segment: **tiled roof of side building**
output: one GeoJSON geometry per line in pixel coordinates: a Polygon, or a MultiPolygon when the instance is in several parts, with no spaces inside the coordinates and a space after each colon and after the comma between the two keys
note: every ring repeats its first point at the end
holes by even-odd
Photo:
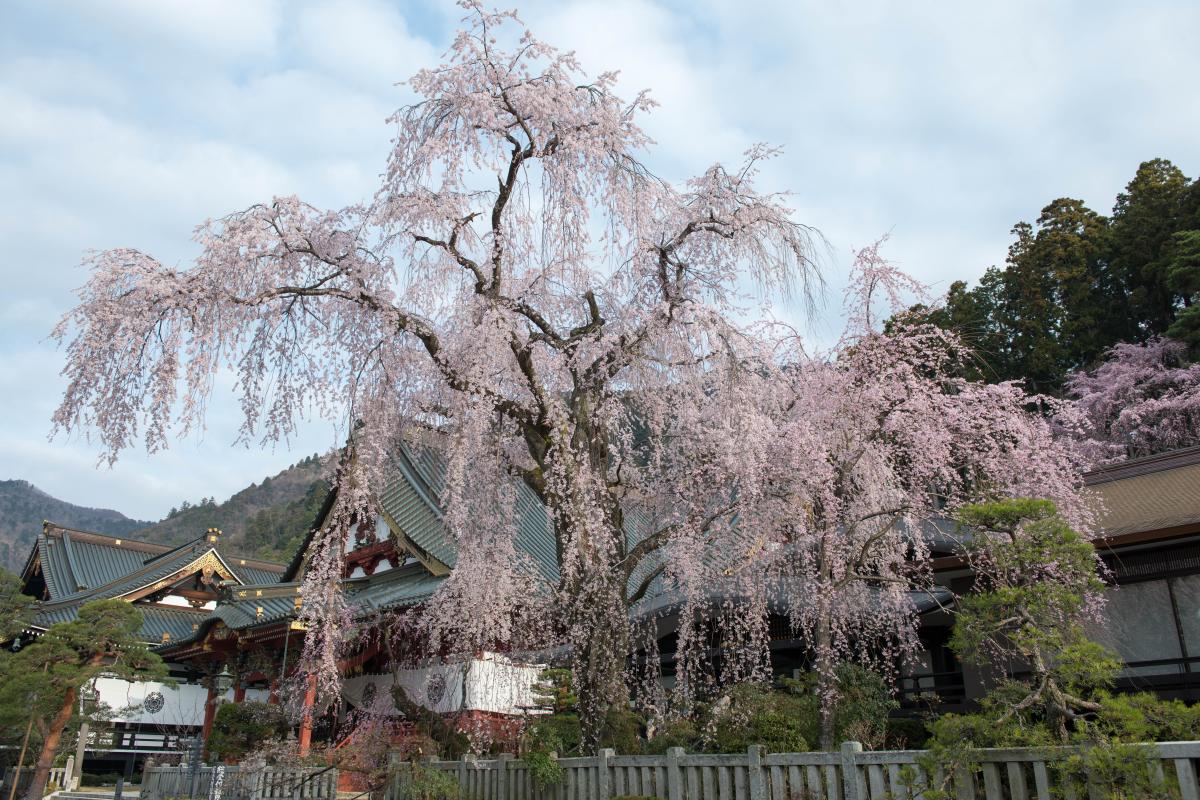
{"type": "Polygon", "coordinates": [[[171,551],[173,547],[66,528],[46,522],[36,544],[36,552],[51,600],[58,600],[84,590],[99,588],[142,568],[146,560],[171,551]]]}
{"type": "MultiPolygon", "coordinates": [[[[34,562],[39,563],[51,602],[76,599],[85,595],[96,598],[120,596],[124,590],[136,588],[138,579],[152,581],[157,576],[166,575],[195,557],[210,545],[203,536],[175,547],[138,540],[69,529],[47,522],[25,569],[27,581],[34,562]]],[[[261,583],[278,581],[284,570],[282,565],[232,555],[223,551],[218,542],[217,553],[242,583],[261,583]]]]}
{"type": "MultiPolygon", "coordinates": [[[[282,565],[222,553],[218,543],[210,541],[209,534],[175,547],[138,540],[70,529],[46,522],[22,576],[27,583],[39,575],[44,582],[48,599],[38,606],[33,628],[45,629],[56,623],[74,619],[80,607],[89,601],[121,597],[132,598],[169,584],[181,573],[189,572],[189,567],[214,551],[223,566],[217,572],[241,583],[277,584],[284,569],[282,565]]],[[[141,602],[137,605],[143,614],[142,638],[148,642],[160,643],[165,632],[171,640],[191,635],[194,626],[203,621],[208,612],[185,607],[141,602]]]]}
{"type": "MultiPolygon", "coordinates": [[[[199,609],[150,604],[136,604],[143,617],[141,632],[142,641],[156,644],[164,641],[163,634],[169,634],[169,640],[178,640],[190,636],[194,630],[194,626],[203,622],[209,612],[199,609]]],[[[33,622],[33,627],[44,630],[57,623],[70,621],[74,619],[81,603],[42,606],[33,622]]]]}
{"type": "Polygon", "coordinates": [[[207,613],[203,610],[147,605],[137,606],[143,615],[143,625],[141,630],[144,641],[158,643],[186,638],[192,634],[197,626],[203,621],[207,613]],[[164,639],[163,634],[168,634],[169,639],[164,639]]]}
{"type": "Polygon", "coordinates": [[[1191,447],[1145,458],[1127,461],[1094,471],[1087,476],[1086,482],[1103,507],[1100,519],[1100,534],[1106,538],[1159,531],[1190,532],[1193,527],[1200,533],[1200,447],[1191,447]]]}
{"type": "Polygon", "coordinates": [[[256,625],[283,619],[294,614],[296,610],[295,603],[296,593],[292,594],[242,598],[219,603],[216,610],[210,615],[210,619],[219,619],[231,628],[239,630],[256,625]]]}
{"type": "MultiPolygon", "coordinates": [[[[292,582],[235,587],[230,598],[219,602],[216,609],[203,617],[196,629],[181,637],[172,639],[170,646],[186,645],[199,640],[212,625],[219,621],[236,630],[271,624],[295,616],[301,584],[292,582]]],[[[413,564],[376,573],[370,576],[344,580],[342,585],[350,604],[358,613],[365,614],[388,609],[412,606],[428,599],[445,578],[432,575],[423,565],[413,564]]]]}

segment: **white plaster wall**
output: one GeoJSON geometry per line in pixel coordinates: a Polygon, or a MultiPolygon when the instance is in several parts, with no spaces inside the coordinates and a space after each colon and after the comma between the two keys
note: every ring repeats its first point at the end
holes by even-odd
{"type": "Polygon", "coordinates": [[[532,688],[545,666],[518,663],[498,654],[485,653],[483,659],[474,659],[468,663],[466,681],[466,708],[508,714],[520,714],[530,710],[536,705],[532,688]]]}
{"type": "MultiPolygon", "coordinates": [[[[204,717],[204,706],[208,696],[207,688],[201,685],[180,683],[173,687],[159,682],[132,682],[119,679],[101,677],[95,682],[100,701],[115,711],[114,721],[171,726],[202,726],[204,717]],[[162,693],[164,701],[163,708],[152,714],[144,706],[145,697],[155,690],[162,693]]],[[[265,702],[270,694],[266,690],[248,689],[245,695],[247,700],[265,702]]],[[[225,694],[225,701],[232,701],[234,693],[232,689],[225,694]]]]}
{"type": "Polygon", "coordinates": [[[343,695],[355,708],[361,708],[367,684],[375,684],[375,713],[396,714],[391,702],[391,688],[398,681],[411,700],[435,712],[446,713],[462,710],[477,710],[515,715],[527,712],[535,704],[532,688],[545,666],[519,663],[497,654],[485,653],[482,658],[458,663],[400,670],[394,673],[358,676],[343,681],[343,695]],[[434,675],[441,676],[445,686],[441,698],[431,698],[429,690],[434,675]]]}

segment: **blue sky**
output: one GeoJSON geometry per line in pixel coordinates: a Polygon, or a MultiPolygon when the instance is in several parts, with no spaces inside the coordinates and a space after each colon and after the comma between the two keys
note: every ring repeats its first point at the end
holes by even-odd
{"type": "MultiPolygon", "coordinates": [[[[619,68],[625,95],[647,86],[661,105],[645,124],[658,142],[651,163],[662,175],[680,180],[716,161],[736,161],[749,144],[764,140],[786,148],[762,178],[768,188],[793,191],[797,218],[820,229],[832,245],[826,273],[835,288],[852,249],[890,232],[889,255],[938,290],[1003,260],[1011,226],[1058,196],[1080,197],[1103,213],[1143,159],[1166,156],[1192,177],[1200,172],[1199,5],[1193,2],[818,3],[620,0],[536,2],[520,5],[522,16],[539,37],[577,53],[590,72],[619,68]]],[[[384,161],[390,132],[383,119],[409,97],[400,82],[444,52],[462,11],[449,2],[294,2],[123,0],[7,0],[0,14],[0,264],[4,279],[0,327],[0,478],[25,478],[60,498],[156,519],[181,500],[228,494],[338,440],[329,423],[313,422],[289,451],[232,448],[236,419],[226,394],[214,401],[208,429],[151,458],[131,451],[112,469],[95,469],[97,449],[82,438],[47,440],[50,416],[61,391],[62,356],[44,338],[86,276],[78,264],[86,250],[135,245],[170,263],[187,263],[194,225],[275,195],[296,193],[319,205],[343,206],[371,194],[384,161]]],[[[812,325],[819,338],[839,324],[831,311],[812,325]]]]}

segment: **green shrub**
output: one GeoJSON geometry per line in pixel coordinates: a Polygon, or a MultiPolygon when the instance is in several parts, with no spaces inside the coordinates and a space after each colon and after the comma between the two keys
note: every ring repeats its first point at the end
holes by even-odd
{"type": "MultiPolygon", "coordinates": [[[[561,756],[591,755],[581,751],[582,736],[575,696],[571,687],[571,673],[569,669],[554,668],[543,671],[533,690],[543,708],[550,713],[536,717],[527,728],[523,740],[522,750],[527,755],[556,753],[561,756]]],[[[607,714],[602,726],[599,747],[611,748],[622,754],[635,754],[643,751],[643,719],[631,709],[612,708],[607,714]]],[[[545,767],[546,776],[554,776],[554,769],[545,767]]]]}
{"type": "Polygon", "coordinates": [[[760,686],[747,684],[735,687],[728,695],[728,708],[722,708],[720,703],[714,705],[715,717],[710,725],[712,733],[709,749],[718,752],[741,752],[751,745],[761,745],[769,752],[806,752],[817,729],[818,721],[818,703],[811,693],[798,694],[791,691],[774,691],[760,686]]]}
{"type": "Polygon", "coordinates": [[[692,752],[702,750],[704,735],[694,718],[682,717],[662,721],[654,731],[654,735],[644,745],[645,753],[663,755],[670,747],[679,747],[692,752]]]}
{"type": "Polygon", "coordinates": [[[425,767],[418,764],[409,764],[402,768],[408,770],[407,780],[401,782],[400,800],[458,800],[460,793],[460,787],[454,776],[440,770],[425,767]]]}
{"type": "Polygon", "coordinates": [[[524,755],[523,759],[537,788],[543,789],[560,784],[565,776],[565,770],[558,762],[552,752],[538,750],[529,752],[524,755]]]}
{"type": "Polygon", "coordinates": [[[238,703],[225,703],[218,708],[207,744],[208,754],[219,754],[220,758],[237,760],[261,746],[266,740],[285,738],[290,728],[281,708],[272,704],[251,701],[238,703]]]}
{"type": "Polygon", "coordinates": [[[839,666],[836,673],[839,695],[833,709],[834,732],[837,741],[858,741],[868,749],[881,749],[886,744],[889,716],[898,706],[885,679],[873,672],[857,664],[846,663],[839,666]]]}

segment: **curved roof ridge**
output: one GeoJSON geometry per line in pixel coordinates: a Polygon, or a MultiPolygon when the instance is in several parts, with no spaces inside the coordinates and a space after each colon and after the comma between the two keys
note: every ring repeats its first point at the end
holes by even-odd
{"type": "Polygon", "coordinates": [[[126,536],[118,536],[79,529],[71,528],[47,520],[43,522],[43,534],[49,538],[58,534],[59,537],[68,534],[81,537],[81,541],[95,540],[90,542],[104,546],[109,543],[122,542],[119,546],[131,549],[141,549],[161,553],[175,549],[175,546],[163,544],[126,536]]]}
{"type": "Polygon", "coordinates": [[[401,442],[398,455],[394,459],[412,485],[418,495],[440,520],[445,516],[436,493],[417,467],[414,455],[407,443],[401,442]]]}
{"type": "Polygon", "coordinates": [[[68,531],[64,531],[61,537],[66,558],[66,564],[70,572],[73,585],[71,589],[72,592],[78,592],[89,588],[81,579],[70,536],[68,531]]]}

